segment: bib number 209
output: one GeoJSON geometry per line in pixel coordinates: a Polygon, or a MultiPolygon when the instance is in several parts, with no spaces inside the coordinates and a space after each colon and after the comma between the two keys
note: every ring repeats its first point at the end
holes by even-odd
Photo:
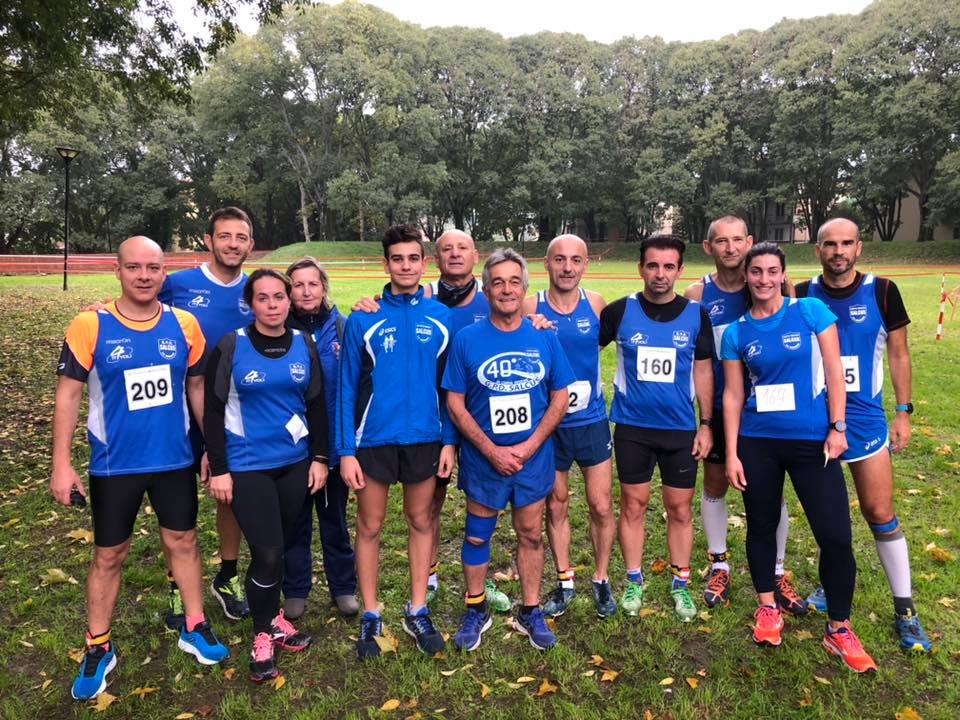
{"type": "Polygon", "coordinates": [[[124,372],[124,378],[128,409],[134,411],[160,406],[172,403],[172,385],[169,365],[154,366],[131,369],[124,372]]]}
{"type": "Polygon", "coordinates": [[[507,434],[530,429],[532,425],[531,420],[531,414],[530,397],[528,393],[511,395],[493,396],[489,398],[491,424],[493,434],[507,434]]]}

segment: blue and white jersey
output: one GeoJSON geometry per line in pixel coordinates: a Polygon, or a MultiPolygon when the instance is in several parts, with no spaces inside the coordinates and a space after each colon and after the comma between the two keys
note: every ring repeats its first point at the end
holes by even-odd
{"type": "Polygon", "coordinates": [[[736,292],[728,292],[719,288],[709,273],[702,277],[703,291],[700,303],[706,310],[711,323],[714,339],[715,359],[713,364],[714,370],[714,417],[720,417],[724,384],[724,373],[720,357],[722,336],[728,326],[739,319],[748,309],[749,292],[746,287],[736,292]]]}
{"type": "Polygon", "coordinates": [[[751,386],[741,414],[740,433],[745,436],[805,440],[824,440],[828,433],[828,416],[824,373],[818,335],[836,322],[836,318],[822,302],[814,298],[784,299],[783,307],[773,316],[758,321],[747,313],[728,327],[723,336],[721,356],[723,360],[739,360],[745,364],[751,386]]]}
{"type": "MultiPolygon", "coordinates": [[[[524,319],[518,329],[511,332],[502,331],[487,320],[466,327],[457,335],[443,376],[442,386],[445,390],[465,395],[466,409],[491,441],[500,446],[510,446],[524,441],[531,436],[541,421],[550,403],[550,393],[567,387],[574,381],[574,376],[556,334],[536,330],[528,319],[524,319]]],[[[466,481],[501,478],[499,474],[480,451],[464,437],[461,448],[461,477],[466,481]]],[[[548,439],[515,477],[553,478],[553,439],[548,439]]]]}
{"type": "Polygon", "coordinates": [[[289,350],[282,357],[270,358],[261,355],[253,346],[245,329],[235,330],[236,342],[232,357],[229,392],[225,406],[225,431],[228,468],[231,472],[267,470],[286,466],[307,459],[309,452],[306,411],[307,393],[311,383],[311,357],[306,339],[299,330],[291,330],[294,336],[289,350]]]}
{"type": "MultiPolygon", "coordinates": [[[[489,303],[479,282],[474,280],[477,287],[473,299],[465,305],[450,307],[451,317],[451,335],[455,336],[463,328],[486,319],[489,315],[489,303]]],[[[439,281],[432,281],[430,285],[433,298],[437,298],[439,291],[439,281]]]]}
{"type": "Polygon", "coordinates": [[[200,266],[168,275],[159,294],[160,301],[188,311],[197,318],[209,349],[214,348],[226,333],[247,326],[253,319],[249,308],[242,298],[247,276],[242,273],[231,283],[225,284],[218,280],[205,263],[200,266]]]}
{"type": "Polygon", "coordinates": [[[627,298],[623,316],[618,327],[615,339],[617,356],[611,417],[614,422],[642,428],[695,431],[697,427],[693,403],[695,395],[693,374],[696,343],[701,330],[701,305],[689,301],[674,322],[659,322],[648,318],[635,294],[627,298]]]}
{"type": "Polygon", "coordinates": [[[570,405],[559,427],[575,427],[594,423],[606,419],[606,406],[602,389],[599,342],[600,322],[584,290],[579,289],[579,303],[570,314],[563,314],[552,308],[547,298],[547,290],[537,292],[536,312],[554,323],[560,344],[573,371],[575,379],[568,388],[570,395],[570,405]]]}
{"type": "Polygon", "coordinates": [[[323,325],[316,329],[312,336],[318,353],[324,384],[329,428],[328,467],[333,468],[339,465],[339,454],[337,450],[335,438],[335,427],[336,391],[339,374],[339,359],[343,328],[345,321],[335,305],[331,309],[329,315],[323,325]]]}
{"type": "Polygon", "coordinates": [[[336,412],[336,439],[339,456],[355,456],[357,448],[390,445],[409,445],[441,441],[445,444],[457,444],[457,435],[440,396],[439,383],[450,342],[450,310],[433,298],[424,298],[422,287],[414,294],[393,295],[388,284],[380,301],[380,309],[374,313],[352,312],[346,323],[340,358],[340,375],[336,412]]]}
{"type": "Polygon", "coordinates": [[[883,357],[888,335],[883,313],[877,302],[874,275],[863,275],[862,281],[854,293],[849,298],[839,299],[824,293],[820,275],[809,282],[808,296],[818,298],[836,315],[847,395],[846,413],[849,421],[850,417],[884,419],[883,398],[883,357]]]}
{"type": "Polygon", "coordinates": [[[173,310],[163,304],[160,319],[152,329],[140,332],[122,323],[107,309],[96,312],[99,328],[93,353],[93,364],[87,380],[89,396],[88,436],[91,448],[90,474],[108,476],[171,471],[186,468],[194,463],[188,436],[189,420],[185,390],[190,350],[184,331],[173,310]]]}

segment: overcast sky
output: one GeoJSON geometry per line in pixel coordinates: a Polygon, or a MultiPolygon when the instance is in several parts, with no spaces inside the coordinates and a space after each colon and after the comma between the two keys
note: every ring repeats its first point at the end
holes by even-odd
{"type": "MultiPolygon", "coordinates": [[[[484,27],[508,37],[546,31],[580,33],[593,40],[608,43],[625,36],[659,36],[669,41],[693,41],[718,38],[748,28],[764,30],[783,18],[804,18],[832,14],[857,14],[870,3],[865,0],[728,0],[721,2],[705,0],[582,0],[576,3],[565,0],[424,0],[366,0],[401,19],[425,26],[453,26],[484,27]]],[[[178,17],[184,26],[193,25],[190,21],[193,0],[174,0],[178,17]]],[[[247,11],[239,22],[244,32],[253,33],[257,27],[247,11]]]]}

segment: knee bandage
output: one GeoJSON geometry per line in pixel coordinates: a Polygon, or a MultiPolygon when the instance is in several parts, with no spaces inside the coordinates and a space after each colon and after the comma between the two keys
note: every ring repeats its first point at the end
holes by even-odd
{"type": "Polygon", "coordinates": [[[481,517],[468,512],[465,525],[465,534],[461,556],[463,565],[476,566],[488,563],[491,557],[490,542],[497,523],[497,516],[489,517],[481,517]]]}

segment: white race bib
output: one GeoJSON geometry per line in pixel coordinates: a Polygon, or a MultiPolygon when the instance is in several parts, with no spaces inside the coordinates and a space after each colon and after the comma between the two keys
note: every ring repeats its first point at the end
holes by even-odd
{"type": "Polygon", "coordinates": [[[285,429],[287,430],[295,444],[299,443],[300,440],[309,435],[308,429],[298,415],[292,415],[291,417],[285,425],[285,429]]]}
{"type": "Polygon", "coordinates": [[[567,410],[567,414],[579,412],[587,408],[590,402],[592,394],[592,387],[590,381],[576,381],[568,386],[569,398],[569,405],[567,410]]]}
{"type": "Polygon", "coordinates": [[[769,385],[757,385],[755,389],[758,412],[791,411],[796,410],[794,387],[792,383],[769,385]]]}
{"type": "Polygon", "coordinates": [[[637,347],[637,378],[642,382],[675,383],[676,359],[676,348],[646,347],[637,347]]]}
{"type": "Polygon", "coordinates": [[[489,404],[492,432],[496,434],[507,434],[531,429],[531,408],[529,392],[508,395],[494,396],[489,397],[489,404]]]}
{"type": "Polygon", "coordinates": [[[860,392],[860,379],[859,356],[841,356],[845,384],[847,392],[860,392]]]}
{"type": "Polygon", "coordinates": [[[128,409],[134,411],[170,404],[173,400],[173,396],[170,366],[166,364],[124,370],[124,378],[128,409]]]}

